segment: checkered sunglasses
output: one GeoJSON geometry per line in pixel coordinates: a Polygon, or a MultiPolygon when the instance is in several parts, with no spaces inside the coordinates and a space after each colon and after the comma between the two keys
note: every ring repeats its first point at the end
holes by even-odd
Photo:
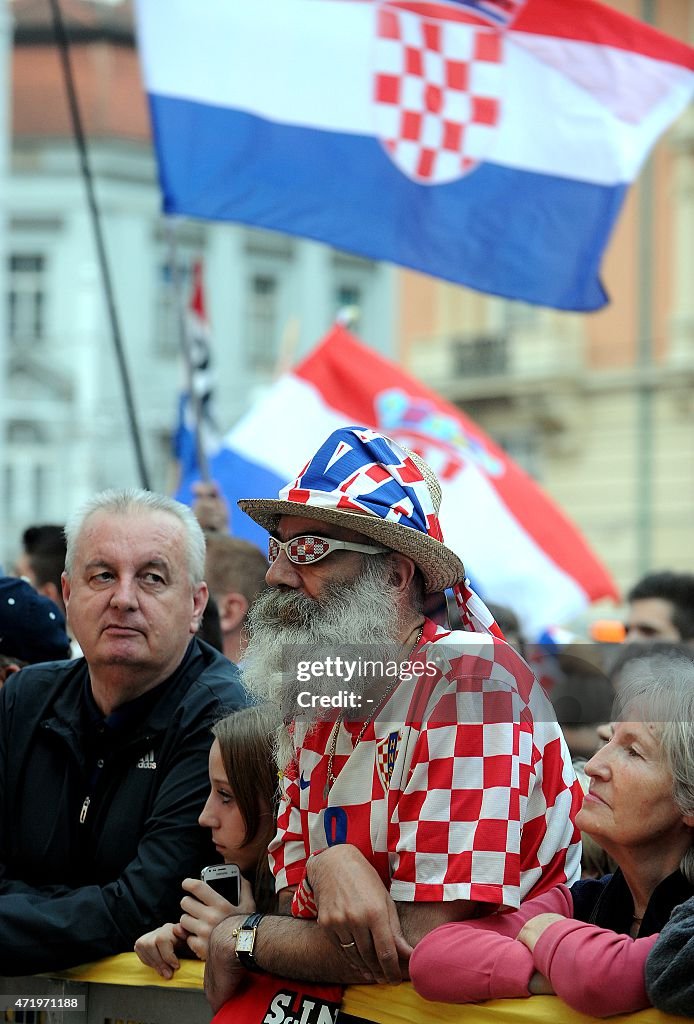
{"type": "Polygon", "coordinates": [[[330,538],[312,535],[302,535],[283,542],[274,537],[269,537],[268,557],[271,564],[276,560],[282,550],[293,564],[300,565],[312,564],[321,560],[335,550],[348,550],[369,554],[386,553],[389,549],[383,547],[337,540],[330,538]]]}

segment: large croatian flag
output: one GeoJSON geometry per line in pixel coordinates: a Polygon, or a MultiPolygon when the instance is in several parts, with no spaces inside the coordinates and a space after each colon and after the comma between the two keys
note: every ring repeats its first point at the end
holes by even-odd
{"type": "Polygon", "coordinates": [[[138,33],[166,211],[211,219],[227,219],[312,238],[373,259],[385,259],[488,292],[564,309],[594,310],[607,302],[599,277],[600,259],[628,187],[654,141],[686,105],[694,87],[694,50],[593,0],[386,0],[137,0],[138,33]]]}
{"type": "MultiPolygon", "coordinates": [[[[336,327],[293,372],[281,378],[226,437],[223,446],[209,457],[210,475],[219,482],[232,510],[232,532],[267,548],[267,534],[235,507],[239,498],[276,497],[280,488],[292,480],[333,430],[353,423],[375,428],[417,452],[433,467],[442,483],[441,525],[446,543],[461,556],[476,589],[484,599],[510,605],[519,615],[530,638],[536,638],[545,627],[569,620],[598,598],[619,596],[611,577],[576,528],[532,479],[508,458],[472,420],[390,362],[369,349],[342,327],[336,327]]],[[[193,476],[187,476],[177,497],[190,503],[193,476]]]]}

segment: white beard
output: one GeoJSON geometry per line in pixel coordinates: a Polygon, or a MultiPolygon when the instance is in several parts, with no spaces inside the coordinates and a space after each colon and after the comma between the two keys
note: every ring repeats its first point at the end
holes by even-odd
{"type": "MultiPolygon", "coordinates": [[[[260,594],[249,611],[248,622],[249,642],[241,665],[245,687],[258,701],[268,704],[275,710],[277,718],[276,760],[280,769],[285,769],[295,751],[287,725],[296,714],[298,694],[310,688],[311,695],[333,695],[341,688],[334,678],[311,678],[310,684],[298,680],[297,662],[323,662],[337,654],[352,660],[360,658],[386,662],[402,659],[402,648],[398,640],[401,625],[398,590],[390,582],[390,568],[384,561],[364,558],[364,569],[357,578],[347,582],[337,579],[326,585],[319,601],[294,590],[273,588],[260,594]]],[[[374,683],[374,676],[355,677],[345,684],[350,692],[358,696],[374,683]]],[[[330,717],[336,711],[316,708],[311,714],[313,720],[330,717]]]]}

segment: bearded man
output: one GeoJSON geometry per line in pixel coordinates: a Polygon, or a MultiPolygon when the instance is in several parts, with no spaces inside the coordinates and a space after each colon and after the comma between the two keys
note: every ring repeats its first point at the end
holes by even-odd
{"type": "Polygon", "coordinates": [[[284,915],[227,918],[213,933],[206,970],[206,992],[215,1010],[232,995],[246,971],[260,970],[313,982],[399,981],[407,975],[407,957],[418,940],[435,926],[508,907],[578,876],[580,847],[573,819],[581,798],[566,747],[547,700],[524,660],[504,641],[490,613],[469,586],[461,560],[443,542],[439,521],[440,487],[430,468],[418,457],[375,431],[352,426],[332,433],[300,475],[273,500],[245,500],[239,506],[270,532],[268,586],[251,611],[244,678],[247,689],[274,705],[289,728],[281,730],[277,751],[282,781],[278,833],[269,850],[284,915]],[[424,617],[425,596],[453,588],[465,629],[452,633],[424,617]],[[339,704],[348,675],[351,704],[330,715],[326,706],[339,704]],[[298,680],[297,662],[314,667],[312,686],[298,680]],[[315,697],[313,718],[302,717],[307,689],[315,697]],[[326,680],[329,666],[342,668],[342,678],[326,680]]]}

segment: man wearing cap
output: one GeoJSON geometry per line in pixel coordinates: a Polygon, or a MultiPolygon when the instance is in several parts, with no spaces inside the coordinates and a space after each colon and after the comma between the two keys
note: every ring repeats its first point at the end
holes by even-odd
{"type": "Polygon", "coordinates": [[[275,703],[290,729],[279,732],[278,761],[283,774],[278,833],[269,850],[281,903],[292,917],[235,917],[219,924],[212,937],[206,971],[206,992],[214,1008],[230,997],[245,971],[258,969],[310,981],[396,981],[406,975],[406,957],[419,939],[437,925],[509,906],[579,876],[580,844],[572,818],[582,799],[567,749],[546,698],[524,661],[503,639],[490,613],[469,587],[461,560],[444,544],[439,521],[440,487],[430,468],[417,456],[374,431],[354,426],[335,431],[278,500],[246,500],[239,506],[270,532],[269,590],[256,601],[250,616],[244,680],[252,692],[275,703]],[[341,689],[318,668],[309,687],[300,668],[329,658],[358,666],[348,685],[360,712],[320,710],[341,689]],[[465,629],[453,633],[423,617],[425,596],[452,587],[465,629]],[[406,663],[399,672],[360,673],[363,664],[395,659],[406,663]],[[306,719],[307,690],[318,700],[306,719]]]}
{"type": "Polygon", "coordinates": [[[64,616],[56,604],[49,598],[37,593],[27,581],[13,577],[0,577],[0,688],[8,677],[25,665],[68,658],[70,639],[66,633],[64,616]]]}
{"type": "Polygon", "coordinates": [[[247,702],[235,665],[195,637],[207,600],[204,535],[191,511],[172,499],[142,490],[106,491],[85,503],[66,525],[67,554],[62,586],[70,624],[85,657],[30,666],[8,679],[0,692],[0,974],[17,975],[60,969],[130,949],[139,935],[179,913],[180,882],[217,858],[209,838],[196,822],[209,791],[208,759],[213,721],[247,702]]]}

